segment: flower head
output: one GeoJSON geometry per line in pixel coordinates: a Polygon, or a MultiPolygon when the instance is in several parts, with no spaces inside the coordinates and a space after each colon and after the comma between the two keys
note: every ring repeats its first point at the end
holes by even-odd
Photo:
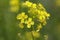
{"type": "Polygon", "coordinates": [[[32,31],[32,33],[33,37],[37,38],[40,37],[40,33],[35,31],[32,31]]]}
{"type": "Polygon", "coordinates": [[[28,18],[28,16],[24,14],[26,13],[24,12],[21,13],[17,15],[17,19],[24,19],[28,18]]]}
{"type": "Polygon", "coordinates": [[[24,11],[23,13],[22,11],[22,13],[17,15],[17,19],[22,21],[20,22],[23,23],[24,23],[24,20],[28,18],[27,14],[26,16],[24,11]]]}
{"type": "Polygon", "coordinates": [[[19,0],[10,0],[9,5],[10,3],[10,11],[13,12],[18,12],[19,8],[19,0]]]}
{"type": "Polygon", "coordinates": [[[36,32],[39,32],[42,27],[42,25],[40,23],[38,26],[37,24],[37,28],[36,32]]]}
{"type": "Polygon", "coordinates": [[[19,1],[17,0],[11,0],[10,3],[10,5],[15,6],[19,5],[19,1]]]}
{"type": "Polygon", "coordinates": [[[32,8],[36,8],[37,5],[34,3],[33,5],[32,3],[32,8]]]}
{"type": "Polygon", "coordinates": [[[27,24],[27,28],[31,28],[32,25],[34,25],[34,21],[32,21],[32,18],[28,18],[28,20],[24,23],[27,24]]]}
{"type": "Polygon", "coordinates": [[[22,30],[24,27],[23,23],[19,23],[19,26],[22,30]]]}
{"type": "Polygon", "coordinates": [[[25,3],[22,4],[28,7],[31,7],[32,5],[32,3],[28,1],[27,0],[25,3]]]}
{"type": "Polygon", "coordinates": [[[11,6],[10,9],[11,12],[17,12],[19,10],[19,6],[11,6]]]}
{"type": "Polygon", "coordinates": [[[46,21],[45,18],[46,20],[45,16],[39,16],[38,18],[40,22],[42,22],[46,21]]]}

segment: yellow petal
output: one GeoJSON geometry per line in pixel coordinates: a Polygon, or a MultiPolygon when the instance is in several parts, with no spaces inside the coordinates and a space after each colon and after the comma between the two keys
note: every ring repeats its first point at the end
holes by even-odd
{"type": "Polygon", "coordinates": [[[42,25],[40,23],[37,27],[36,33],[37,32],[39,32],[42,27],[42,25]]]}
{"type": "Polygon", "coordinates": [[[24,19],[21,19],[21,23],[24,23],[24,19]]]}
{"type": "Polygon", "coordinates": [[[11,0],[10,3],[11,6],[14,6],[19,5],[19,1],[17,0],[11,0]]]}
{"type": "Polygon", "coordinates": [[[37,38],[40,37],[40,33],[35,31],[32,31],[33,37],[37,38]]]}
{"type": "Polygon", "coordinates": [[[19,10],[19,6],[11,6],[10,9],[11,12],[17,12],[19,10]]]}
{"type": "Polygon", "coordinates": [[[18,14],[17,17],[17,19],[21,19],[21,14],[18,14]]]}
{"type": "Polygon", "coordinates": [[[34,3],[33,5],[32,3],[32,8],[36,8],[37,5],[34,3]]]}
{"type": "Polygon", "coordinates": [[[19,23],[19,26],[22,30],[24,27],[25,26],[21,23],[19,23]]]}
{"type": "Polygon", "coordinates": [[[25,14],[25,18],[28,18],[27,14],[26,16],[25,14]]]}
{"type": "Polygon", "coordinates": [[[25,12],[23,12],[22,11],[21,16],[24,16],[25,14],[25,12]]]}
{"type": "Polygon", "coordinates": [[[29,24],[27,24],[27,28],[31,28],[31,25],[29,24]]]}
{"type": "Polygon", "coordinates": [[[27,1],[21,5],[25,6],[30,7],[31,7],[32,3],[28,1],[27,1]]]}
{"type": "Polygon", "coordinates": [[[28,21],[32,21],[32,18],[29,18],[28,21]]]}
{"type": "Polygon", "coordinates": [[[31,25],[34,25],[34,22],[32,20],[31,25]]]}
{"type": "Polygon", "coordinates": [[[46,25],[48,23],[45,21],[44,20],[43,25],[46,25]]]}
{"type": "Polygon", "coordinates": [[[26,5],[29,7],[31,7],[32,3],[28,1],[26,1],[26,5]]]}

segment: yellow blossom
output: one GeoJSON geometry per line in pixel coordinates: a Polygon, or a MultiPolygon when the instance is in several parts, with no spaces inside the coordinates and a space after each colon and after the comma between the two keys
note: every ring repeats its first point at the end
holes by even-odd
{"type": "Polygon", "coordinates": [[[21,19],[20,23],[24,23],[24,19],[21,19]]]}
{"type": "Polygon", "coordinates": [[[32,8],[36,8],[37,5],[34,3],[33,5],[32,3],[32,8]]]}
{"type": "Polygon", "coordinates": [[[47,19],[49,19],[50,15],[49,13],[47,14],[46,15],[47,19]]]}
{"type": "Polygon", "coordinates": [[[19,1],[17,0],[11,0],[10,3],[11,6],[14,6],[19,5],[19,1]]]}
{"type": "Polygon", "coordinates": [[[45,16],[39,16],[38,18],[40,22],[44,22],[45,20],[45,16]]]}
{"type": "Polygon", "coordinates": [[[24,27],[23,23],[19,23],[19,26],[22,30],[24,27]]]}
{"type": "Polygon", "coordinates": [[[24,19],[27,19],[28,17],[29,16],[25,15],[25,12],[23,12],[17,15],[17,19],[19,20],[22,19],[20,20],[24,19]]]}
{"type": "Polygon", "coordinates": [[[25,32],[25,36],[26,40],[33,40],[31,32],[25,32]]]}
{"type": "Polygon", "coordinates": [[[11,6],[10,9],[11,12],[17,12],[19,10],[19,6],[11,6]]]}
{"type": "Polygon", "coordinates": [[[47,16],[50,17],[50,14],[48,12],[47,16]]]}
{"type": "Polygon", "coordinates": [[[35,31],[32,31],[32,33],[33,37],[37,38],[40,37],[40,33],[35,31]]]}
{"type": "Polygon", "coordinates": [[[40,7],[37,7],[41,10],[45,10],[45,9],[42,4],[39,3],[38,6],[40,7]]]}
{"type": "Polygon", "coordinates": [[[45,21],[44,20],[43,25],[46,25],[48,23],[45,21]]]}
{"type": "Polygon", "coordinates": [[[27,24],[27,28],[31,28],[32,25],[34,25],[34,21],[32,21],[32,18],[28,18],[28,20],[24,23],[27,24]]]}
{"type": "Polygon", "coordinates": [[[42,12],[39,10],[37,10],[38,15],[42,12]]]}
{"type": "Polygon", "coordinates": [[[22,4],[28,7],[31,7],[32,5],[32,3],[28,1],[27,0],[25,3],[22,4]]]}
{"type": "Polygon", "coordinates": [[[39,32],[42,27],[42,25],[40,23],[38,26],[37,24],[37,28],[36,32],[39,32]]]}
{"type": "Polygon", "coordinates": [[[50,16],[50,14],[45,11],[44,10],[44,14],[47,18],[48,20],[50,16]]]}
{"type": "Polygon", "coordinates": [[[28,10],[28,14],[29,13],[33,15],[37,15],[38,14],[37,11],[39,9],[34,8],[30,8],[30,10],[28,10]]]}
{"type": "Polygon", "coordinates": [[[40,13],[37,13],[42,16],[43,15],[44,17],[46,12],[47,15],[47,12],[43,11],[40,10],[40,13]]]}
{"type": "Polygon", "coordinates": [[[45,36],[44,34],[44,39],[47,40],[48,40],[48,34],[46,34],[45,36]]]}

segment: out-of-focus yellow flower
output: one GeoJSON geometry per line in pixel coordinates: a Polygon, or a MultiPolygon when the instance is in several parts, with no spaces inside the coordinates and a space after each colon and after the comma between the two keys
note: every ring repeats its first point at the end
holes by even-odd
{"type": "Polygon", "coordinates": [[[41,16],[41,14],[38,18],[40,22],[44,22],[45,20],[45,16],[41,16]]]}
{"type": "MultiPolygon", "coordinates": [[[[37,16],[38,12],[36,11],[39,9],[34,8],[30,8],[30,10],[28,10],[28,14],[29,13],[33,15],[37,16]]],[[[40,16],[40,15],[39,14],[39,16],[40,16]]]]}
{"type": "Polygon", "coordinates": [[[44,27],[47,23],[45,20],[43,23],[44,27]]]}
{"type": "Polygon", "coordinates": [[[42,25],[40,23],[38,26],[37,24],[37,28],[36,32],[39,32],[42,27],[42,25]]]}
{"type": "Polygon", "coordinates": [[[19,1],[17,0],[11,0],[10,3],[11,6],[14,6],[19,5],[19,1]]]}
{"type": "Polygon", "coordinates": [[[38,7],[40,10],[45,10],[45,9],[42,4],[41,5],[39,2],[38,7]]]}
{"type": "Polygon", "coordinates": [[[32,8],[36,8],[37,5],[34,3],[33,5],[32,3],[32,8]]]}
{"type": "Polygon", "coordinates": [[[24,19],[21,19],[20,23],[24,23],[25,22],[24,19]]]}
{"type": "Polygon", "coordinates": [[[50,16],[49,12],[47,15],[46,13],[47,18],[48,20],[50,16]]]}
{"type": "Polygon", "coordinates": [[[31,8],[30,9],[29,11],[28,9],[28,13],[33,14],[35,14],[35,9],[31,8]]]}
{"type": "Polygon", "coordinates": [[[32,3],[28,1],[27,0],[25,3],[22,4],[28,7],[31,7],[32,5],[32,3]]]}
{"type": "Polygon", "coordinates": [[[10,11],[13,12],[18,12],[19,8],[19,0],[11,0],[9,1],[10,7],[10,11]]]}
{"type": "Polygon", "coordinates": [[[31,28],[32,25],[34,25],[34,21],[32,21],[32,18],[28,18],[28,20],[24,23],[27,24],[27,28],[31,28]]]}
{"type": "Polygon", "coordinates": [[[40,37],[40,33],[35,31],[32,31],[32,33],[33,37],[38,38],[40,37]]]}
{"type": "Polygon", "coordinates": [[[47,16],[50,17],[50,14],[48,12],[47,16]]]}
{"type": "Polygon", "coordinates": [[[18,13],[17,18],[18,20],[23,19],[27,19],[28,17],[29,16],[25,15],[25,12],[23,12],[19,14],[18,13]]]}
{"type": "Polygon", "coordinates": [[[17,12],[19,10],[19,6],[11,6],[10,9],[11,12],[17,12]]]}
{"type": "Polygon", "coordinates": [[[22,30],[24,27],[23,23],[19,23],[19,26],[22,30]]]}
{"type": "Polygon", "coordinates": [[[39,10],[37,10],[38,15],[41,14],[41,11],[39,10]]]}
{"type": "Polygon", "coordinates": [[[26,40],[33,40],[32,33],[30,32],[26,32],[25,35],[26,40]]]}
{"type": "Polygon", "coordinates": [[[47,40],[48,40],[48,35],[46,35],[48,34],[44,35],[44,39],[47,40]]]}

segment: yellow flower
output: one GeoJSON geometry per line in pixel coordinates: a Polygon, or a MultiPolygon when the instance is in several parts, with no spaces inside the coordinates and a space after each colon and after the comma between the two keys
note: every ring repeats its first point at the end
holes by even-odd
{"type": "Polygon", "coordinates": [[[37,15],[37,10],[39,9],[34,8],[30,8],[30,10],[28,10],[28,14],[29,13],[33,15],[37,15]]]}
{"type": "Polygon", "coordinates": [[[27,32],[26,30],[24,38],[25,36],[26,39],[27,40],[33,40],[31,32],[27,32]]]}
{"type": "Polygon", "coordinates": [[[35,31],[32,31],[32,33],[33,37],[37,38],[40,37],[40,33],[35,31]]]}
{"type": "Polygon", "coordinates": [[[49,19],[50,15],[49,13],[47,14],[46,15],[47,19],[49,19]]]}
{"type": "Polygon", "coordinates": [[[43,16],[40,15],[38,18],[40,22],[44,22],[46,20],[45,16],[41,15],[43,16]]]}
{"type": "Polygon", "coordinates": [[[28,18],[28,20],[24,23],[27,24],[27,28],[31,28],[32,25],[34,25],[34,21],[33,23],[32,18],[28,18]]]}
{"type": "Polygon", "coordinates": [[[28,1],[27,0],[25,3],[22,4],[28,7],[31,7],[32,5],[32,3],[28,1]]]}
{"type": "Polygon", "coordinates": [[[23,23],[19,23],[19,26],[22,30],[24,27],[23,23]]]}
{"type": "Polygon", "coordinates": [[[44,34],[44,39],[47,40],[48,40],[48,34],[46,34],[45,36],[44,34]]]}
{"type": "Polygon", "coordinates": [[[44,20],[43,25],[46,25],[48,23],[45,21],[44,20]]]}
{"type": "Polygon", "coordinates": [[[19,10],[19,6],[11,6],[10,9],[11,12],[17,12],[19,10]]]}
{"type": "Polygon", "coordinates": [[[11,0],[10,3],[11,6],[14,6],[19,5],[19,1],[17,0],[11,0]]]}
{"type": "Polygon", "coordinates": [[[39,10],[38,11],[38,15],[45,16],[45,12],[46,14],[47,12],[39,10]]]}
{"type": "Polygon", "coordinates": [[[45,18],[49,19],[50,15],[50,14],[45,11],[41,11],[40,14],[41,16],[45,16],[45,18]]]}
{"type": "Polygon", "coordinates": [[[20,20],[24,19],[27,19],[28,17],[29,16],[25,15],[25,12],[23,12],[17,15],[17,19],[19,20],[22,19],[20,20]]]}
{"type": "Polygon", "coordinates": [[[38,15],[42,12],[39,10],[37,10],[38,15]]]}
{"type": "Polygon", "coordinates": [[[34,3],[33,5],[32,3],[32,8],[36,8],[37,5],[34,3]]]}
{"type": "Polygon", "coordinates": [[[45,10],[45,9],[42,4],[39,3],[38,6],[40,7],[37,7],[41,10],[45,10]]]}
{"type": "Polygon", "coordinates": [[[24,19],[21,19],[20,23],[24,23],[24,19]]]}
{"type": "Polygon", "coordinates": [[[28,18],[27,14],[26,16],[24,11],[23,13],[22,11],[22,13],[17,15],[17,19],[22,21],[20,22],[23,23],[24,23],[24,20],[28,18]]]}
{"type": "Polygon", "coordinates": [[[42,27],[42,25],[40,23],[38,26],[37,24],[37,28],[36,32],[39,32],[42,27]]]}

